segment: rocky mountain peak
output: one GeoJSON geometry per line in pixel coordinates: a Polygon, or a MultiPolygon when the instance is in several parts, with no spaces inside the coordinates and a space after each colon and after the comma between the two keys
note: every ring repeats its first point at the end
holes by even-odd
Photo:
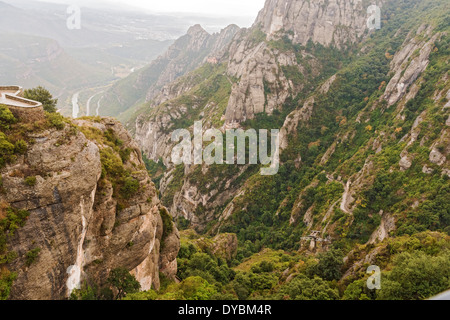
{"type": "Polygon", "coordinates": [[[276,38],[277,33],[281,31],[287,32],[291,38],[295,43],[305,44],[310,40],[325,45],[329,45],[333,43],[339,46],[348,41],[355,42],[357,38],[362,36],[367,29],[366,23],[367,15],[367,9],[364,5],[362,0],[318,0],[314,1],[304,0],[267,0],[264,7],[260,12],[255,22],[254,26],[258,26],[271,38],[276,38]]]}
{"type": "Polygon", "coordinates": [[[205,30],[203,28],[200,24],[197,24],[190,27],[187,32],[187,35],[193,36],[205,34],[205,33],[207,34],[209,33],[205,30]]]}
{"type": "Polygon", "coordinates": [[[227,34],[232,33],[233,35],[240,30],[240,27],[238,25],[234,24],[231,24],[229,25],[220,31],[220,34],[227,34]]]}

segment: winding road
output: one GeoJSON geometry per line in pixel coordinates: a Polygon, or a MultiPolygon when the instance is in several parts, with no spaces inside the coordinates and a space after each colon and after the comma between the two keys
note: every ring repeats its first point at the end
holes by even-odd
{"type": "Polygon", "coordinates": [[[75,120],[77,118],[80,110],[79,107],[78,100],[80,92],[76,92],[72,97],[72,116],[75,120]]]}

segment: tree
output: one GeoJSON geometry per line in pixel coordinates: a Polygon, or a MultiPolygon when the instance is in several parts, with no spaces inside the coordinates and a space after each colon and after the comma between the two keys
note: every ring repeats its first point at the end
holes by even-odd
{"type": "Polygon", "coordinates": [[[329,283],[320,278],[316,276],[313,279],[309,279],[306,275],[300,274],[290,282],[281,288],[278,294],[278,299],[301,300],[339,300],[339,295],[338,290],[334,288],[331,288],[329,283]]]}
{"type": "Polygon", "coordinates": [[[86,283],[85,283],[80,287],[82,288],[73,290],[69,298],[70,300],[74,300],[93,301],[98,300],[98,297],[97,297],[95,288],[94,288],[90,286],[86,283]]]}
{"type": "Polygon", "coordinates": [[[213,295],[217,293],[217,292],[213,285],[210,285],[207,281],[200,277],[196,276],[197,277],[190,277],[184,280],[180,285],[180,289],[183,293],[184,297],[188,300],[209,300],[213,295]]]}
{"type": "Polygon", "coordinates": [[[355,281],[348,285],[348,286],[345,291],[343,296],[343,300],[374,300],[376,297],[376,292],[374,291],[369,290],[367,284],[367,276],[366,278],[360,279],[355,281]]]}
{"type": "Polygon", "coordinates": [[[151,301],[156,300],[158,296],[157,292],[153,291],[154,290],[150,290],[148,291],[140,292],[129,294],[124,298],[123,299],[123,300],[140,301],[151,301]]]}
{"type": "Polygon", "coordinates": [[[10,125],[16,123],[17,121],[13,114],[11,112],[6,106],[2,105],[0,105],[0,129],[5,130],[9,129],[10,125]]]}
{"type": "Polygon", "coordinates": [[[325,253],[323,253],[318,256],[319,262],[315,267],[313,271],[316,275],[322,278],[329,281],[334,280],[339,280],[342,275],[341,269],[344,263],[343,258],[343,254],[341,250],[337,249],[333,249],[325,253]]]}
{"type": "Polygon", "coordinates": [[[449,281],[450,277],[450,251],[446,250],[435,256],[429,255],[421,251],[405,252],[398,255],[394,260],[394,268],[389,272],[383,275],[387,278],[382,281],[382,289],[377,294],[377,300],[415,300],[426,299],[436,295],[448,289],[450,285],[449,281]]]}
{"type": "Polygon", "coordinates": [[[115,299],[119,300],[126,296],[127,294],[131,293],[135,293],[139,291],[141,287],[139,283],[134,276],[130,274],[128,270],[124,268],[117,268],[112,270],[109,277],[107,281],[112,287],[116,289],[117,293],[115,299]]]}
{"type": "Polygon", "coordinates": [[[37,87],[33,89],[28,89],[24,91],[24,97],[31,100],[37,101],[42,103],[44,110],[51,113],[55,113],[57,109],[56,108],[56,104],[57,106],[58,99],[53,99],[53,97],[49,91],[44,88],[40,86],[37,87]]]}

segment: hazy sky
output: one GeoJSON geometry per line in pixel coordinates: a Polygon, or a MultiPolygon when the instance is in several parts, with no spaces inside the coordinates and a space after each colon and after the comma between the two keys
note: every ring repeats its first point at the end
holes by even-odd
{"type": "Polygon", "coordinates": [[[153,12],[169,12],[196,13],[216,15],[243,16],[249,16],[255,18],[258,12],[263,8],[265,0],[37,0],[37,1],[61,3],[74,4],[79,4],[85,6],[94,6],[103,5],[109,3],[144,8],[153,12]]]}

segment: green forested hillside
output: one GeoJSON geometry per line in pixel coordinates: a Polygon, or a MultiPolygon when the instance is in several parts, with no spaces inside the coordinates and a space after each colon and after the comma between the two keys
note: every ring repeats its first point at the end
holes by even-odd
{"type": "MultiPolygon", "coordinates": [[[[449,120],[449,51],[450,11],[447,1],[436,0],[422,1],[387,1],[382,7],[382,29],[371,33],[365,40],[342,49],[324,46],[310,42],[304,46],[291,43],[289,33],[277,40],[269,40],[254,26],[247,37],[256,43],[265,42],[273,51],[293,53],[304,69],[282,67],[283,75],[301,88],[291,94],[282,107],[271,115],[262,113],[240,124],[244,128],[281,128],[308,106],[309,99],[313,98],[311,115],[306,119],[298,120],[294,130],[288,130],[288,142],[281,155],[282,166],[276,176],[260,177],[258,167],[198,166],[185,171],[181,167],[168,173],[173,177],[161,192],[166,205],[179,208],[177,195],[195,187],[202,195],[215,194],[206,205],[198,204],[190,226],[210,237],[223,232],[236,234],[239,242],[235,259],[228,262],[188,245],[179,257],[181,280],[199,275],[211,285],[210,297],[298,299],[425,299],[450,287],[448,279],[450,207],[449,120]],[[381,267],[386,284],[380,291],[369,291],[365,285],[367,267],[373,263],[381,267]],[[330,241],[312,251],[302,238],[309,235],[314,229],[330,241]],[[219,206],[217,199],[231,189],[237,191],[219,206]],[[331,83],[326,91],[322,89],[324,83],[331,83]],[[423,73],[418,66],[426,63],[423,73]],[[406,92],[397,94],[406,85],[406,92]]],[[[152,110],[137,120],[144,123],[157,118],[158,113],[187,105],[192,97],[196,97],[196,105],[207,106],[170,123],[167,130],[190,127],[200,113],[205,122],[216,127],[223,125],[223,120],[207,107],[217,93],[223,91],[209,84],[206,91],[193,90],[152,110]]],[[[180,213],[179,227],[189,227],[189,223],[180,213]]],[[[181,287],[168,287],[167,292],[175,294],[181,287]]],[[[243,80],[229,78],[232,84],[243,80]]],[[[266,95],[273,89],[266,87],[266,95]]]]}

